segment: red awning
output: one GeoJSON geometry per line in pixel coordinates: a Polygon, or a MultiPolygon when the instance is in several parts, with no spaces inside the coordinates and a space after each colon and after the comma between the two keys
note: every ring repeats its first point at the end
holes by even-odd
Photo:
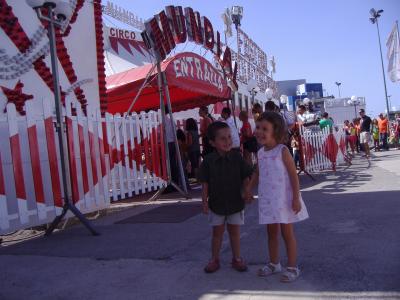
{"type": "MultiPolygon", "coordinates": [[[[194,53],[186,53],[178,54],[162,62],[161,69],[166,74],[173,111],[179,111],[216,103],[222,101],[227,100],[231,98],[231,91],[221,73],[209,62],[204,58],[194,53]]],[[[126,112],[139,90],[152,66],[151,64],[140,67],[106,77],[108,105],[108,112],[113,113],[121,113],[126,112]]],[[[157,82],[157,75],[156,69],[150,77],[149,82],[142,92],[133,108],[133,111],[141,111],[158,108],[160,103],[157,82]]]]}

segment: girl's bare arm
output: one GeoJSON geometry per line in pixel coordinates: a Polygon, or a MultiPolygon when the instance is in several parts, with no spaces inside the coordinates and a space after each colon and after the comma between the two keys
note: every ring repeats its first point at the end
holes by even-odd
{"type": "Polygon", "coordinates": [[[300,195],[300,190],[299,181],[295,164],[293,158],[290,154],[289,150],[285,147],[286,148],[283,148],[282,156],[285,167],[286,166],[291,184],[293,193],[293,200],[292,207],[294,212],[297,213],[301,210],[300,195]]]}

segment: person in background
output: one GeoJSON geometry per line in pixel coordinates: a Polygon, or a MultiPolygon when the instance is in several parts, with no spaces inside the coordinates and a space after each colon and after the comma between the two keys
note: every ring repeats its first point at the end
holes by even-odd
{"type": "Polygon", "coordinates": [[[353,122],[349,124],[349,130],[350,134],[348,139],[349,141],[350,148],[352,153],[352,156],[354,156],[357,144],[357,138],[358,140],[357,134],[357,130],[353,122]]]}
{"type": "Polygon", "coordinates": [[[297,120],[298,124],[303,126],[306,127],[318,124],[318,120],[316,119],[316,115],[308,111],[306,106],[305,105],[301,105],[298,107],[297,114],[297,120]]]}
{"type": "Polygon", "coordinates": [[[262,113],[263,112],[262,107],[259,103],[256,103],[253,105],[252,112],[254,119],[255,122],[262,113]]]}
{"type": "Polygon", "coordinates": [[[188,180],[188,175],[191,171],[191,166],[190,162],[188,158],[188,154],[186,140],[186,136],[183,130],[181,129],[177,129],[177,139],[181,156],[182,164],[184,172],[186,184],[188,189],[190,189],[189,183],[188,180]]]}
{"type": "Polygon", "coordinates": [[[356,152],[359,153],[363,150],[362,146],[360,142],[360,134],[361,118],[355,118],[353,121],[354,127],[356,131],[356,139],[355,144],[356,152]]]}
{"type": "Polygon", "coordinates": [[[319,122],[320,129],[322,130],[327,127],[328,127],[330,131],[332,131],[333,123],[331,119],[329,118],[329,114],[326,112],[324,112],[320,121],[319,122]]]}
{"type": "Polygon", "coordinates": [[[231,115],[231,109],[228,107],[224,107],[222,110],[221,115],[223,123],[224,122],[228,125],[231,130],[232,145],[232,149],[235,150],[240,151],[240,140],[239,133],[234,120],[232,116],[231,115]]]}
{"type": "Polygon", "coordinates": [[[239,118],[242,123],[242,126],[240,130],[240,142],[243,146],[243,156],[245,161],[250,165],[252,165],[252,160],[251,155],[252,149],[251,142],[252,144],[252,139],[254,139],[252,131],[251,126],[248,120],[248,115],[246,111],[241,111],[239,115],[239,118]]]}
{"type": "Polygon", "coordinates": [[[383,113],[380,113],[378,120],[379,134],[380,141],[381,147],[382,148],[388,151],[389,150],[388,141],[388,120],[384,115],[383,113]]]}
{"type": "Polygon", "coordinates": [[[345,133],[345,139],[346,151],[349,152],[350,144],[349,145],[350,129],[350,124],[349,120],[345,120],[343,125],[343,129],[345,133]]]}
{"type": "Polygon", "coordinates": [[[203,157],[212,152],[214,150],[213,149],[208,140],[207,134],[207,130],[210,124],[213,123],[213,119],[211,115],[209,114],[207,106],[203,106],[199,108],[199,116],[201,117],[200,126],[200,135],[202,139],[203,147],[203,151],[202,153],[203,157]]]}
{"type": "Polygon", "coordinates": [[[395,114],[394,129],[396,141],[397,150],[400,150],[400,116],[399,114],[395,114]]]}
{"type": "Polygon", "coordinates": [[[196,178],[196,173],[199,166],[200,156],[200,141],[197,123],[196,119],[190,118],[186,120],[185,128],[186,132],[186,138],[188,157],[191,164],[191,172],[189,173],[189,177],[192,178],[196,178]]]}
{"type": "Polygon", "coordinates": [[[298,131],[295,131],[292,136],[291,139],[291,146],[294,160],[296,168],[297,169],[299,168],[300,156],[299,134],[298,131]]]}
{"type": "MultiPolygon", "coordinates": [[[[177,154],[176,150],[175,143],[174,131],[172,121],[169,115],[169,111],[168,107],[165,107],[165,113],[166,113],[164,126],[165,126],[166,139],[168,144],[169,159],[170,163],[171,177],[172,181],[176,183],[177,185],[180,181],[181,183],[180,177],[180,173],[178,163],[177,154]]],[[[175,191],[175,188],[171,186],[168,186],[166,190],[167,193],[175,191]]]]}
{"type": "Polygon", "coordinates": [[[374,143],[374,150],[375,152],[380,151],[379,138],[379,130],[378,121],[377,119],[373,119],[372,124],[372,129],[371,129],[373,141],[374,143]]]}
{"type": "Polygon", "coordinates": [[[252,169],[244,160],[238,151],[232,151],[231,129],[226,122],[217,121],[210,125],[208,129],[208,137],[215,150],[206,156],[200,166],[198,174],[198,179],[202,184],[202,191],[203,213],[208,214],[209,223],[212,227],[212,234],[211,259],[204,269],[205,273],[212,273],[217,271],[220,267],[220,251],[222,244],[226,226],[228,230],[232,252],[232,268],[240,272],[246,271],[248,268],[241,256],[240,249],[240,226],[244,224],[244,216],[245,200],[250,201],[251,199],[250,191],[248,187],[252,173],[252,169]]]}
{"type": "Polygon", "coordinates": [[[278,112],[276,111],[280,109],[276,106],[276,105],[272,100],[268,100],[265,104],[265,111],[269,111],[278,112]]]}
{"type": "Polygon", "coordinates": [[[360,144],[363,145],[363,149],[365,153],[365,156],[368,160],[370,157],[370,150],[369,145],[370,139],[371,125],[372,121],[370,117],[365,114],[365,110],[360,108],[359,113],[361,117],[360,130],[360,144]]]}

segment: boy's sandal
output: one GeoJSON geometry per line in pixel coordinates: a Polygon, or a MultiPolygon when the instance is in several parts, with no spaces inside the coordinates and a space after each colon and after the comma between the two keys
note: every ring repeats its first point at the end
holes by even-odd
{"type": "Polygon", "coordinates": [[[269,276],[270,275],[281,272],[282,270],[281,264],[280,263],[276,264],[269,262],[263,267],[259,269],[257,275],[261,277],[269,276]]]}
{"type": "Polygon", "coordinates": [[[300,275],[300,269],[297,267],[287,267],[285,272],[283,273],[281,278],[281,282],[283,282],[287,283],[295,281],[300,275]]]}

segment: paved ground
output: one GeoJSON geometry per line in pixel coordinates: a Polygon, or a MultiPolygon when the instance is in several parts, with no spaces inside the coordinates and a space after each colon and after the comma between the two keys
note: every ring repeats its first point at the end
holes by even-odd
{"type": "MultiPolygon", "coordinates": [[[[303,277],[293,284],[281,284],[277,276],[264,279],[255,277],[256,270],[266,260],[266,242],[264,230],[257,223],[257,208],[255,203],[247,207],[246,223],[242,231],[243,255],[250,265],[249,272],[240,274],[229,268],[230,252],[228,243],[223,244],[223,268],[215,274],[207,275],[201,271],[209,256],[209,228],[205,217],[200,214],[180,223],[114,224],[123,219],[153,208],[159,204],[136,205],[100,219],[95,222],[102,235],[98,237],[89,236],[83,228],[76,226],[47,238],[41,238],[16,245],[0,248],[0,299],[261,299],[400,299],[400,150],[377,154],[370,166],[364,161],[357,159],[352,167],[340,170],[335,174],[319,174],[316,183],[302,176],[303,196],[312,218],[296,226],[303,277]]],[[[170,199],[163,202],[175,202],[180,199],[170,199]]],[[[192,201],[196,202],[200,199],[195,197],[192,201]]]]}

